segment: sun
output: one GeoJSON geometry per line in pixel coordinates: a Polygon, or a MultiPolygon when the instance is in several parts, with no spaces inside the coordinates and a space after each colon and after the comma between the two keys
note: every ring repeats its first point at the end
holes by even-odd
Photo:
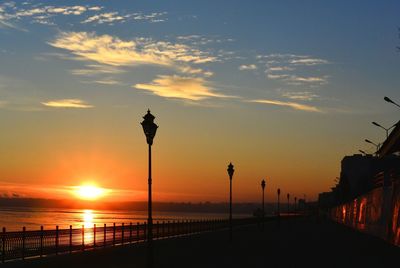
{"type": "Polygon", "coordinates": [[[86,200],[94,200],[98,199],[103,196],[104,196],[105,192],[105,189],[98,187],[94,185],[80,185],[82,186],[77,186],[75,190],[75,194],[78,198],[86,200]]]}

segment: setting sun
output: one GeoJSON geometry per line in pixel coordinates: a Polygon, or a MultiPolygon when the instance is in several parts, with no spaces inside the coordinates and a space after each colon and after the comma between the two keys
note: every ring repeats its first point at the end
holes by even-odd
{"type": "Polygon", "coordinates": [[[105,194],[105,189],[92,185],[81,185],[83,186],[78,186],[75,191],[75,194],[81,199],[90,200],[94,200],[99,198],[105,194]]]}

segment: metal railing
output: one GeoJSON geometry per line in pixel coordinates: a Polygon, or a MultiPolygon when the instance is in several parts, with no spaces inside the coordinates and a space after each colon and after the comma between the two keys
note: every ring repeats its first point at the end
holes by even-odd
{"type": "MultiPolygon", "coordinates": [[[[70,253],[107,247],[142,242],[146,241],[147,233],[147,223],[139,223],[133,224],[133,223],[108,226],[105,224],[102,226],[94,226],[90,228],[83,226],[79,228],[59,229],[57,225],[55,230],[44,230],[42,226],[39,231],[27,231],[25,227],[20,231],[7,232],[5,227],[1,233],[1,241],[0,250],[1,262],[5,262],[11,260],[70,253]]],[[[229,220],[220,219],[214,220],[189,220],[165,221],[153,223],[153,239],[158,239],[198,233],[218,230],[229,227],[229,220]]],[[[233,219],[233,225],[237,226],[257,223],[259,219],[253,218],[233,219]]]]}

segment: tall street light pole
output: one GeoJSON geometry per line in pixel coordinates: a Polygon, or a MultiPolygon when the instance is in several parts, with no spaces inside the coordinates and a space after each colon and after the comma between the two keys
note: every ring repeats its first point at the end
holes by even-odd
{"type": "Polygon", "coordinates": [[[278,214],[278,218],[280,215],[280,193],[281,191],[279,187],[277,190],[278,203],[277,204],[278,214]]]}
{"type": "Polygon", "coordinates": [[[230,197],[229,214],[229,239],[231,243],[232,241],[232,180],[234,172],[234,167],[232,163],[231,162],[228,166],[227,172],[228,172],[230,183],[230,197]]]}
{"type": "Polygon", "coordinates": [[[142,117],[145,119],[141,122],[148,146],[148,158],[149,156],[148,163],[148,218],[147,222],[148,228],[148,236],[147,236],[149,248],[148,251],[148,267],[152,267],[153,262],[152,249],[153,232],[152,227],[153,227],[152,210],[152,179],[151,156],[151,148],[158,126],[154,122],[155,117],[150,113],[150,110],[148,110],[146,115],[142,117]]]}
{"type": "Polygon", "coordinates": [[[261,181],[262,193],[262,223],[264,228],[264,222],[265,212],[265,208],[264,201],[265,193],[264,195],[266,183],[264,179],[261,181]]]}
{"type": "Polygon", "coordinates": [[[288,192],[287,197],[287,213],[289,213],[290,201],[289,202],[290,198],[290,194],[288,192]]]}
{"type": "Polygon", "coordinates": [[[294,204],[295,202],[294,207],[294,212],[297,213],[297,197],[294,197],[294,204]]]}

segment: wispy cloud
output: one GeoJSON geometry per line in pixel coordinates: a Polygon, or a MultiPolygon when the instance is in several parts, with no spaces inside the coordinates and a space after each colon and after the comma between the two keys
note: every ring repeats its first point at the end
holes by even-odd
{"type": "Polygon", "coordinates": [[[239,66],[239,70],[256,70],[257,68],[258,67],[254,64],[251,64],[247,65],[241,65],[239,66]]]}
{"type": "Polygon", "coordinates": [[[95,12],[99,11],[103,8],[99,6],[84,6],[80,5],[68,6],[55,6],[51,5],[45,6],[38,4],[23,3],[22,5],[18,6],[13,2],[8,2],[0,5],[0,26],[25,30],[20,27],[16,26],[16,22],[20,21],[23,19],[28,18],[30,21],[30,23],[36,23],[46,25],[57,25],[50,19],[59,16],[68,16],[72,15],[74,16],[78,16],[82,15],[87,12],[95,12]]]}
{"type": "Polygon", "coordinates": [[[110,78],[106,78],[104,79],[92,81],[95,83],[105,85],[125,85],[121,82],[110,78]]]}
{"type": "Polygon", "coordinates": [[[42,105],[50,107],[59,108],[93,108],[94,106],[89,104],[82,100],[78,99],[61,99],[57,100],[51,100],[46,102],[42,102],[42,105]]]}
{"type": "Polygon", "coordinates": [[[117,12],[105,12],[107,13],[103,13],[91,16],[82,22],[83,23],[91,23],[91,22],[99,24],[108,23],[112,23],[117,21],[122,22],[126,21],[126,19],[130,16],[126,15],[119,15],[119,13],[117,12]]]}
{"type": "Polygon", "coordinates": [[[304,91],[302,92],[286,92],[282,94],[282,96],[293,100],[310,101],[319,98],[319,95],[309,91],[304,91]]]}
{"type": "Polygon", "coordinates": [[[330,63],[326,60],[317,58],[302,58],[298,59],[291,59],[290,62],[291,64],[298,65],[305,65],[309,66],[314,65],[326,64],[330,63]]]}
{"type": "Polygon", "coordinates": [[[293,109],[298,110],[310,112],[322,112],[320,109],[314,106],[308,105],[303,104],[294,102],[286,102],[277,100],[259,99],[257,100],[252,100],[248,101],[251,102],[265,104],[280,106],[284,106],[289,107],[293,109]]]}
{"type": "Polygon", "coordinates": [[[201,100],[206,98],[217,97],[229,97],[222,94],[216,93],[214,89],[203,78],[185,77],[175,75],[169,76],[160,75],[158,78],[154,79],[152,83],[146,84],[137,84],[133,86],[138,89],[150,91],[156,95],[168,98],[176,98],[196,101],[201,100]]]}
{"type": "Polygon", "coordinates": [[[100,74],[116,74],[125,72],[125,70],[118,68],[114,66],[95,64],[87,64],[84,69],[74,69],[70,70],[71,73],[75,75],[86,76],[94,76],[100,74]]]}
{"type": "Polygon", "coordinates": [[[183,62],[197,64],[216,61],[217,59],[209,54],[182,44],[173,44],[169,42],[159,41],[155,41],[151,39],[139,38],[134,40],[124,41],[116,37],[108,35],[101,35],[99,36],[94,33],[80,32],[63,32],[54,40],[49,43],[51,46],[69,51],[73,54],[80,57],[79,59],[89,60],[104,64],[116,66],[129,66],[145,64],[160,65],[175,67],[175,62],[183,62]]]}

